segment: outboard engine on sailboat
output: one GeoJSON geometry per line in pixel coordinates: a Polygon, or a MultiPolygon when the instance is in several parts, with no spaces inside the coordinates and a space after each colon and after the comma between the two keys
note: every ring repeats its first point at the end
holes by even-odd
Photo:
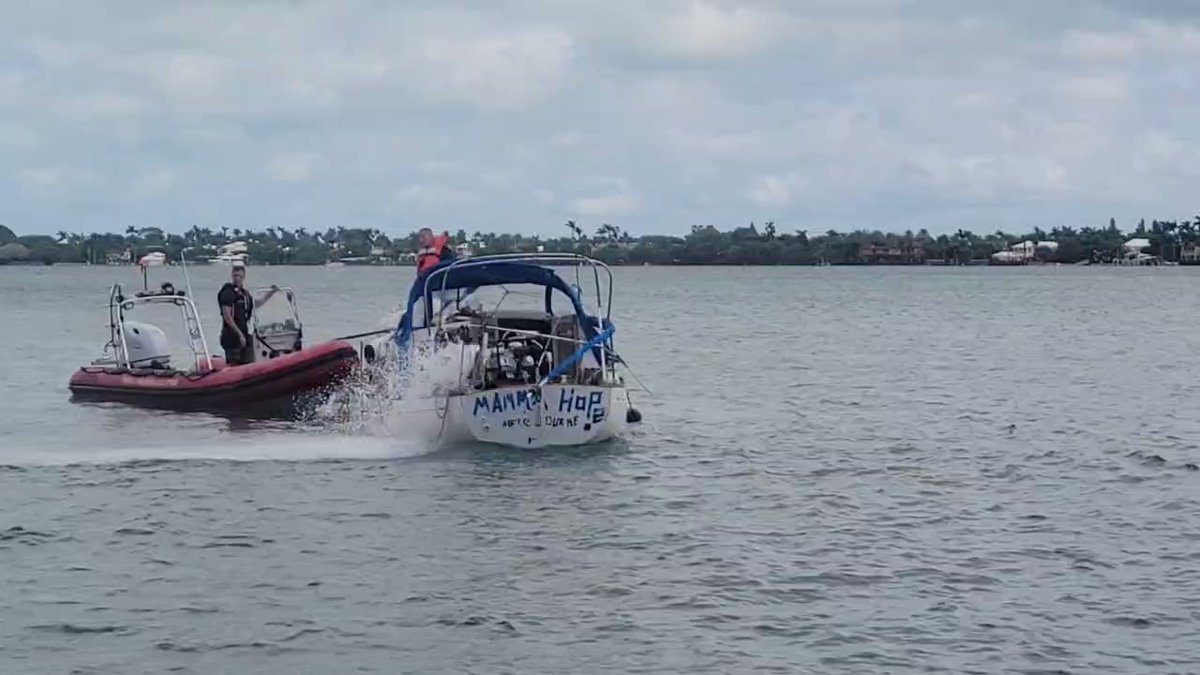
{"type": "Polygon", "coordinates": [[[489,359],[488,369],[500,377],[510,380],[516,380],[517,361],[511,347],[505,347],[492,352],[489,359]]]}
{"type": "MultiPolygon", "coordinates": [[[[155,325],[140,322],[124,321],[124,337],[130,365],[136,368],[170,368],[170,344],[164,332],[155,325]]],[[[121,344],[122,334],[118,330],[115,341],[114,353],[119,356],[124,355],[121,344]]]]}
{"type": "Polygon", "coordinates": [[[510,366],[505,372],[505,376],[511,380],[529,384],[537,382],[540,377],[552,369],[551,359],[552,355],[533,339],[529,341],[515,341],[508,343],[507,347],[502,353],[502,361],[510,366]]]}

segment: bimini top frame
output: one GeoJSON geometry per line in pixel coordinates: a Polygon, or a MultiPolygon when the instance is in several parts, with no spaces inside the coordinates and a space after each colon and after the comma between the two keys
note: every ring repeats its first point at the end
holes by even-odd
{"type": "Polygon", "coordinates": [[[568,297],[588,337],[594,336],[610,320],[612,295],[612,276],[610,268],[602,262],[575,253],[519,253],[472,257],[444,262],[417,277],[410,291],[405,313],[397,330],[397,337],[401,339],[417,327],[412,317],[419,302],[423,304],[421,328],[429,328],[436,317],[440,323],[442,314],[435,315],[431,304],[435,294],[445,299],[449,291],[467,291],[452,298],[457,302],[480,287],[520,284],[540,285],[546,288],[546,312],[552,313],[552,295],[554,290],[559,290],[568,297]],[[550,265],[575,265],[578,279],[580,267],[591,267],[595,286],[598,317],[590,317],[584,307],[578,285],[569,285],[550,265]],[[601,280],[601,273],[607,278],[608,288],[605,294],[601,280]]]}

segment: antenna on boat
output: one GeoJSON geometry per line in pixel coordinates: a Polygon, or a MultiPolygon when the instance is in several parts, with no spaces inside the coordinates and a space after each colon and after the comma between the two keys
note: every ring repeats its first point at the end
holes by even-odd
{"type": "Polygon", "coordinates": [[[190,280],[190,276],[188,272],[185,253],[182,249],[180,252],[180,258],[181,264],[185,278],[186,291],[189,298],[194,297],[190,280]]]}
{"type": "MultiPolygon", "coordinates": [[[[209,371],[213,370],[212,356],[208,352],[207,343],[204,337],[203,330],[199,317],[196,313],[194,302],[194,296],[186,261],[185,253],[182,249],[180,252],[180,261],[184,272],[186,289],[186,298],[185,302],[193,309],[187,322],[191,340],[194,336],[198,336],[200,344],[203,345],[204,351],[203,357],[209,371]],[[193,329],[192,323],[195,324],[193,329]]],[[[197,368],[200,363],[199,358],[197,358],[197,368]]]]}

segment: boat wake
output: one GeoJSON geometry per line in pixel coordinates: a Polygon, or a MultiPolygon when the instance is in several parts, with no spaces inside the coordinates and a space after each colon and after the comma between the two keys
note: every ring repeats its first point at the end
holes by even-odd
{"type": "Polygon", "coordinates": [[[66,452],[42,451],[28,457],[5,457],[4,464],[14,466],[49,466],[127,464],[143,463],[213,461],[252,462],[286,462],[405,459],[426,454],[430,448],[424,444],[394,439],[298,434],[274,435],[267,437],[257,434],[222,434],[223,438],[168,445],[148,445],[109,449],[90,449],[85,452],[66,452]]]}

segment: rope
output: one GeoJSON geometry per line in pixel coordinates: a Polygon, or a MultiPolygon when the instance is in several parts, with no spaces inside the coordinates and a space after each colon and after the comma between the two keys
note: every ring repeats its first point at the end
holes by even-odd
{"type": "Polygon", "coordinates": [[[266,348],[268,352],[268,358],[273,359],[281,353],[269,345],[261,336],[257,331],[253,331],[254,338],[266,348]]]}
{"type": "Polygon", "coordinates": [[[333,340],[350,340],[359,338],[392,333],[394,329],[389,328],[387,329],[382,329],[333,338],[333,340]]]}
{"type": "Polygon", "coordinates": [[[625,368],[644,392],[651,396],[655,394],[643,383],[631,367],[625,360],[624,358],[615,354],[611,355],[619,360],[619,361],[625,368]]]}

